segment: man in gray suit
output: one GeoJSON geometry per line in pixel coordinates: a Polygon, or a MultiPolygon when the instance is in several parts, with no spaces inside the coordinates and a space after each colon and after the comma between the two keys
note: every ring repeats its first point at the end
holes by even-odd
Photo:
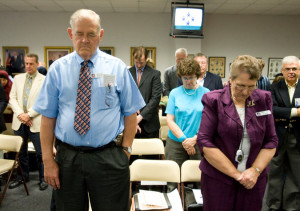
{"type": "Polygon", "coordinates": [[[165,71],[164,76],[163,95],[164,96],[169,96],[170,91],[178,86],[178,78],[176,74],[177,68],[177,66],[180,62],[182,60],[186,58],[187,58],[188,54],[186,49],[184,48],[180,48],[176,50],[175,53],[176,64],[172,66],[167,68],[165,71]]]}
{"type": "Polygon", "coordinates": [[[276,131],[279,141],[278,150],[278,155],[271,160],[270,167],[268,186],[266,194],[266,198],[267,204],[270,210],[299,210],[300,206],[300,129],[300,86],[298,78],[300,74],[299,58],[292,56],[288,56],[282,59],[282,67],[281,71],[283,75],[284,79],[270,86],[270,90],[272,94],[273,104],[273,113],[275,120],[276,131]]]}

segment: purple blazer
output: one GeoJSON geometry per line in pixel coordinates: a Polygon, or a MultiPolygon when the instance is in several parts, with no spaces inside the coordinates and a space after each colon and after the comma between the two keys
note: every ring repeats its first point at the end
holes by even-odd
{"type": "MultiPolygon", "coordinates": [[[[197,138],[197,144],[203,157],[203,147],[208,147],[219,148],[237,168],[237,164],[235,161],[235,154],[239,147],[243,131],[243,126],[231,97],[229,85],[224,88],[225,89],[212,91],[205,94],[202,99],[202,102],[204,106],[200,127],[197,138]]],[[[261,149],[265,148],[269,149],[278,147],[278,139],[275,131],[274,120],[272,112],[272,100],[270,92],[258,89],[255,89],[246,101],[245,114],[245,124],[251,143],[251,147],[248,159],[246,164],[246,168],[251,167],[261,149]],[[271,114],[267,115],[257,116],[257,112],[265,111],[270,110],[271,114]]],[[[231,184],[236,180],[224,174],[209,164],[207,160],[204,157],[201,161],[200,167],[201,171],[211,177],[224,182],[224,183],[231,184]]],[[[268,168],[266,168],[258,179],[263,178],[267,174],[268,168]]],[[[260,184],[258,180],[257,185],[260,184]]]]}

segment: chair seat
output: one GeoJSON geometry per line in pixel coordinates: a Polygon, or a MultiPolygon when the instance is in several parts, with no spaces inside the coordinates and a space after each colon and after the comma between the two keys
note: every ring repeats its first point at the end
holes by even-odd
{"type": "Polygon", "coordinates": [[[11,170],[12,166],[13,168],[14,160],[2,159],[0,159],[0,160],[0,173],[3,173],[8,171],[11,170]]]}

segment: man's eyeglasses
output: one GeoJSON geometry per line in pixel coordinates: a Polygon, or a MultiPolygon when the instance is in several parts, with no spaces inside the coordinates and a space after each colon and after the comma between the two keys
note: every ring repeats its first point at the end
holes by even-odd
{"type": "Polygon", "coordinates": [[[283,70],[287,72],[291,71],[296,72],[294,71],[300,70],[298,68],[294,67],[290,68],[284,68],[283,70]]]}
{"type": "Polygon", "coordinates": [[[246,91],[252,91],[256,89],[256,86],[248,86],[236,84],[235,87],[238,91],[242,91],[246,89],[248,90],[246,91]]]}
{"type": "Polygon", "coordinates": [[[190,76],[192,77],[182,77],[183,82],[184,81],[192,80],[196,77],[194,76],[190,76]]]}

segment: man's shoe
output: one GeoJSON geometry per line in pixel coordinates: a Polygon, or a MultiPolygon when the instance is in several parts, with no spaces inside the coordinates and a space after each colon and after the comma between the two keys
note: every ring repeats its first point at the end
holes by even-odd
{"type": "Polygon", "coordinates": [[[22,181],[16,181],[12,182],[9,186],[9,189],[13,189],[21,185],[22,183],[22,181]]]}
{"type": "Polygon", "coordinates": [[[43,181],[39,183],[39,189],[42,191],[47,189],[48,188],[48,184],[44,181],[43,181]]]}

